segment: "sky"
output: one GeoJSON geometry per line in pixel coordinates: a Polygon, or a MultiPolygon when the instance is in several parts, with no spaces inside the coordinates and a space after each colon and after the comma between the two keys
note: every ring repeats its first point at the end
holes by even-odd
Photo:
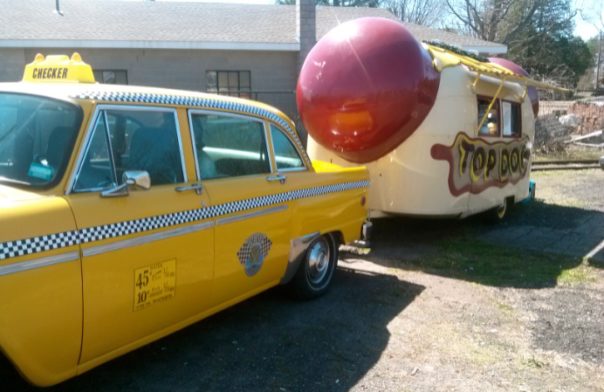
{"type": "Polygon", "coordinates": [[[575,18],[575,34],[586,40],[595,36],[598,34],[598,30],[604,30],[604,2],[601,0],[573,0],[574,6],[578,11],[577,15],[575,18]]]}

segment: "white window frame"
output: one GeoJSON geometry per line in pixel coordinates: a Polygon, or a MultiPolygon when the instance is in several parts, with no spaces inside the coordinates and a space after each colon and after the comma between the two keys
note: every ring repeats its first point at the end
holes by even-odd
{"type": "MultiPolygon", "coordinates": [[[[181,167],[183,175],[183,183],[188,182],[188,178],[184,158],[181,131],[176,108],[172,108],[157,106],[127,105],[110,105],[102,104],[96,106],[95,110],[92,117],[93,119],[88,126],[82,146],[85,147],[80,149],[77,159],[68,184],[69,184],[65,194],[74,194],[97,192],[105,189],[94,188],[81,190],[77,192],[73,190],[82,169],[83,161],[87,154],[91,144],[92,136],[102,112],[104,116],[109,111],[150,111],[157,112],[172,113],[174,118],[180,155],[181,167]]],[[[171,185],[175,184],[164,184],[158,186],[171,185]]]]}

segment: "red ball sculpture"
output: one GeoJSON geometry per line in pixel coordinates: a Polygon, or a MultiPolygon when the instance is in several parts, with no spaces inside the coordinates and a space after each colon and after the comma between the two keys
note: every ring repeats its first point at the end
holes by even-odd
{"type": "MultiPolygon", "coordinates": [[[[518,75],[528,77],[529,73],[517,64],[509,60],[501,58],[496,57],[492,57],[488,59],[492,63],[497,64],[509,70],[518,75]]],[[[538,116],[539,108],[539,97],[537,89],[534,87],[529,87],[527,92],[530,99],[535,118],[538,116]]]]}
{"type": "Polygon", "coordinates": [[[382,18],[361,18],[341,24],[323,37],[308,54],[300,73],[297,88],[297,106],[303,122],[310,135],[320,144],[346,160],[357,163],[366,163],[378,159],[398,146],[414,132],[426,117],[435,102],[441,75],[433,68],[431,56],[400,22],[382,18]]]}

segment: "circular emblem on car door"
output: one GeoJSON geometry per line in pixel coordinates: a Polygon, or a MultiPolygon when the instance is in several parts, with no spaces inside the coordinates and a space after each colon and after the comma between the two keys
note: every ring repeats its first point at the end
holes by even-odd
{"type": "Polygon", "coordinates": [[[255,275],[260,269],[271,248],[272,242],[268,237],[261,233],[255,233],[248,237],[245,241],[237,253],[240,262],[244,267],[246,275],[251,277],[255,275]]]}

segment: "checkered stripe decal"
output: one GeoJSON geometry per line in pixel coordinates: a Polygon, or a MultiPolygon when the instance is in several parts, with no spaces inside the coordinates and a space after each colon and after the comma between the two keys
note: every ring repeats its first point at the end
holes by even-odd
{"type": "Polygon", "coordinates": [[[115,102],[138,103],[177,105],[206,109],[214,109],[237,112],[261,118],[266,118],[280,126],[288,132],[299,148],[300,150],[304,150],[296,133],[284,119],[274,113],[262,108],[242,102],[235,102],[213,98],[209,96],[182,95],[168,94],[149,93],[98,91],[89,91],[74,95],[70,98],[115,102]]]}
{"type": "Polygon", "coordinates": [[[76,231],[65,232],[0,243],[0,261],[12,258],[71,246],[82,243],[87,243],[149,231],[207,219],[258,208],[265,207],[285,202],[355,189],[369,187],[369,181],[359,181],[301,189],[248,199],[235,201],[213,206],[133,220],[86,228],[76,231]]]}
{"type": "Polygon", "coordinates": [[[79,243],[78,231],[69,231],[67,232],[58,233],[18,240],[5,242],[0,244],[0,260],[23,256],[66,247],[72,246],[79,243]]]}

